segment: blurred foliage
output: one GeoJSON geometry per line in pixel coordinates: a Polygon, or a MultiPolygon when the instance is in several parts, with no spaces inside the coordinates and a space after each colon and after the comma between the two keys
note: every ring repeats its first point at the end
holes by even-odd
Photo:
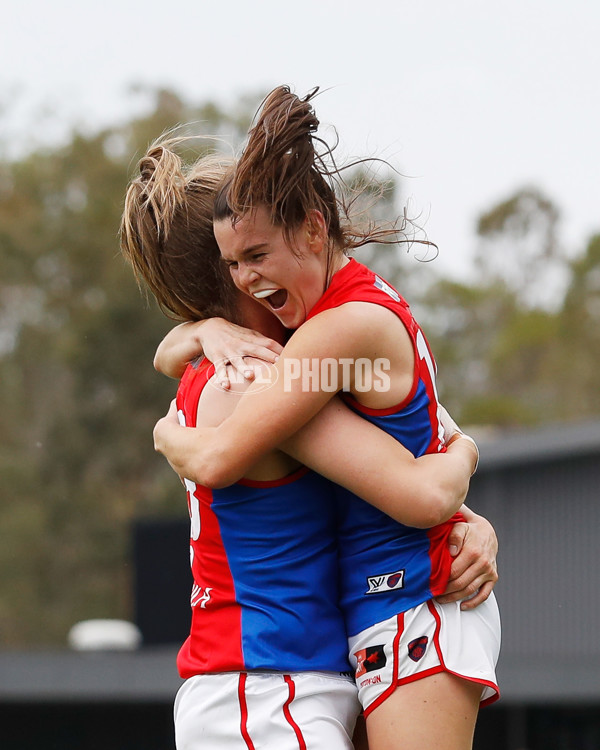
{"type": "Polygon", "coordinates": [[[600,390],[594,375],[600,364],[600,239],[593,237],[582,257],[570,260],[574,254],[558,242],[559,210],[538,190],[523,188],[482,215],[477,226],[479,245],[475,258],[476,281],[467,285],[441,278],[415,291],[421,313],[420,317],[436,356],[440,370],[439,389],[441,400],[462,424],[510,428],[600,417],[600,390]]]}
{"type": "Polygon", "coordinates": [[[3,645],[64,643],[69,627],[80,618],[131,617],[130,523],[135,516],[162,513],[185,514],[177,480],[162,457],[153,452],[152,427],[175,393],[175,384],[152,370],[154,348],[170,325],[152,302],[145,302],[120,254],[117,234],[129,169],[154,138],[182,122],[195,122],[207,135],[234,134],[238,141],[249,125],[249,107],[229,117],[213,104],[192,108],[170,91],[155,91],[153,110],[146,116],[90,136],[75,132],[66,147],[40,149],[18,160],[0,162],[0,475],[0,631],[3,645]]]}
{"type": "MultiPolygon", "coordinates": [[[[155,347],[170,325],[151,300],[145,302],[119,253],[117,231],[130,169],[155,137],[183,122],[234,145],[240,142],[259,97],[242,100],[228,112],[211,102],[191,107],[171,91],[153,91],[153,107],[146,115],[89,136],[76,131],[66,146],[41,148],[18,159],[0,161],[0,633],[4,647],[64,644],[69,627],[78,620],[96,617],[131,617],[130,525],[135,516],[186,513],[177,479],[152,446],[152,427],[173,396],[176,385],[155,373],[151,364],[155,347]]],[[[441,398],[460,422],[512,427],[600,415],[600,397],[596,377],[600,352],[600,237],[593,238],[582,256],[570,261],[557,242],[558,209],[538,191],[527,187],[482,215],[478,228],[477,281],[469,284],[435,276],[432,264],[406,263],[406,250],[418,257],[433,253],[408,226],[408,237],[416,244],[361,249],[358,258],[372,264],[408,297],[432,344],[439,365],[441,398]],[[547,296],[550,269],[555,292],[547,296]]],[[[376,218],[396,218],[399,187],[393,176],[385,175],[376,218]]],[[[358,208],[367,208],[376,191],[357,200],[358,208]]],[[[366,181],[359,172],[351,179],[357,188],[366,181]]]]}

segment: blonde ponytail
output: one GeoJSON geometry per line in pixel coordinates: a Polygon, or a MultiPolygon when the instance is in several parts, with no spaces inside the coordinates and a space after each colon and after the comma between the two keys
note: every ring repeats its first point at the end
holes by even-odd
{"type": "Polygon", "coordinates": [[[147,284],[164,313],[177,320],[195,320],[217,316],[235,318],[234,287],[222,263],[212,228],[214,196],[224,177],[231,168],[231,162],[218,156],[203,156],[188,168],[175,150],[184,139],[165,136],[152,144],[137,166],[137,175],[128,186],[120,228],[121,251],[131,265],[138,282],[147,284]]]}

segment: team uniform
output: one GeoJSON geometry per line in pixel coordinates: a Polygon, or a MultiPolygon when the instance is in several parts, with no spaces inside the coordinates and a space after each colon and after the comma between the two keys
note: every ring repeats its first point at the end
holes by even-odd
{"type": "MultiPolygon", "coordinates": [[[[455,523],[464,519],[460,513],[441,525],[425,530],[403,526],[342,487],[336,489],[339,509],[339,539],[341,603],[349,636],[350,660],[354,667],[360,699],[366,716],[398,686],[435,672],[448,671],[480,683],[482,687],[482,705],[493,701],[499,696],[495,673],[500,641],[500,623],[494,595],[474,610],[462,612],[458,603],[440,605],[432,600],[446,589],[451,565],[448,538],[455,523]]],[[[412,389],[403,402],[386,409],[367,409],[346,392],[343,399],[359,414],[396,438],[416,456],[444,451],[443,431],[438,412],[434,360],[427,342],[404,299],[386,282],[360,263],[350,260],[333,278],[328,288],[308,317],[352,301],[368,302],[388,308],[400,318],[412,341],[415,362],[412,389]]]]}
{"type": "MultiPolygon", "coordinates": [[[[175,701],[175,718],[177,750],[216,747],[232,750],[260,747],[296,750],[304,748],[351,748],[351,736],[359,707],[347,657],[346,631],[339,607],[335,504],[331,483],[304,467],[283,479],[272,481],[243,480],[229,488],[211,490],[185,479],[191,522],[190,557],[193,578],[191,632],[177,656],[179,674],[186,679],[175,701]]],[[[187,367],[176,396],[180,423],[195,427],[199,397],[215,370],[205,359],[197,368],[187,367]]]]}

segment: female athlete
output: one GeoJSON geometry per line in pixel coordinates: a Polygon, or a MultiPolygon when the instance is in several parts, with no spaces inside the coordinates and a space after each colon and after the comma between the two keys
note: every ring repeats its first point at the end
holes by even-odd
{"type": "MultiPolygon", "coordinates": [[[[275,314],[285,327],[295,330],[274,368],[273,385],[262,391],[254,384],[233,414],[215,428],[179,428],[172,412],[155,427],[155,444],[180,474],[217,488],[238,480],[261,456],[293,435],[328,403],[336,391],[347,390],[346,400],[356,412],[402,442],[416,456],[444,451],[432,354],[406,303],[389,284],[346,255],[348,250],[368,240],[382,241],[382,234],[362,235],[342,224],[328,169],[314,147],[318,123],[308,97],[301,100],[281,86],[267,98],[240,162],[215,201],[215,235],[237,288],[275,314]],[[373,376],[377,363],[386,362],[389,380],[379,388],[373,376]]],[[[436,744],[449,750],[470,748],[479,704],[493,701],[498,694],[494,671],[499,648],[499,617],[493,596],[474,609],[436,603],[433,597],[445,589],[451,566],[446,542],[460,515],[426,530],[404,526],[347,491],[338,490],[341,523],[339,533],[341,602],[349,638],[349,652],[366,717],[370,748],[421,748],[436,744]]]]}
{"type": "MultiPolygon", "coordinates": [[[[344,673],[348,668],[345,630],[338,604],[334,501],[330,484],[282,452],[273,451],[259,459],[235,487],[213,491],[185,479],[191,522],[190,552],[193,577],[191,634],[177,656],[180,673],[186,680],[177,697],[175,714],[178,749],[204,746],[249,747],[263,743],[279,747],[349,747],[358,708],[355,687],[344,673]]],[[[140,164],[140,176],[129,186],[121,231],[123,252],[167,312],[189,320],[222,314],[282,339],[283,329],[276,318],[261,305],[236,291],[222,266],[212,231],[212,199],[225,167],[215,159],[202,159],[186,174],[177,155],[164,143],[152,147],[140,164]]],[[[412,523],[428,525],[433,517],[450,515],[464,496],[476,453],[468,441],[456,440],[446,455],[416,459],[389,436],[359,418],[341,403],[331,402],[313,422],[286,443],[285,450],[315,467],[412,523]],[[376,483],[367,481],[369,464],[377,457],[385,463],[376,483]],[[345,454],[341,462],[332,452],[333,448],[345,454]],[[356,440],[370,447],[358,450],[356,440]]],[[[215,386],[212,365],[206,360],[186,370],[177,395],[178,417],[186,425],[215,425],[231,413],[244,389],[237,385],[227,391],[215,386]]]]}

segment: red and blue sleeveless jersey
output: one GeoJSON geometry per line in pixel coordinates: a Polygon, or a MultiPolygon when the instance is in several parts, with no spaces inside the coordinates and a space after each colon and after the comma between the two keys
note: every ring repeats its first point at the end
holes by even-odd
{"type": "MultiPolygon", "coordinates": [[[[338,537],[341,572],[341,605],[344,612],[348,634],[353,636],[366,628],[419,604],[444,591],[449,577],[451,559],[448,548],[448,537],[454,523],[464,518],[459,513],[447,522],[428,530],[416,529],[401,524],[343,488],[337,488],[339,518],[338,537]]],[[[396,438],[416,456],[444,451],[443,433],[438,414],[438,402],[435,381],[435,363],[427,341],[412,315],[408,305],[395,289],[368,268],[353,259],[334,275],[328,288],[308,317],[352,301],[368,302],[388,308],[400,318],[409,334],[414,349],[414,373],[411,391],[402,403],[383,409],[365,408],[349,394],[341,394],[349,406],[362,416],[396,438]]]]}
{"type": "MultiPolygon", "coordinates": [[[[211,672],[258,670],[348,672],[346,632],[339,604],[335,499],[331,483],[308,469],[302,468],[283,479],[274,481],[245,480],[224,489],[212,490],[185,479],[191,523],[190,556],[193,579],[191,632],[179,652],[177,662],[180,675],[184,678],[211,672]]],[[[177,392],[177,406],[180,423],[195,427],[198,401],[215,368],[204,359],[197,368],[188,366],[177,392]]]]}

